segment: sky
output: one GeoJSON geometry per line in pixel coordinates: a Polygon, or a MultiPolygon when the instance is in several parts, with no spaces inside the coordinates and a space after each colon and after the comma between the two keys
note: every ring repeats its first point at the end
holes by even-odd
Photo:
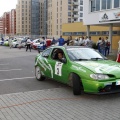
{"type": "Polygon", "coordinates": [[[12,9],[15,9],[16,8],[17,0],[0,0],[0,18],[2,16],[4,12],[8,12],[12,9]]]}

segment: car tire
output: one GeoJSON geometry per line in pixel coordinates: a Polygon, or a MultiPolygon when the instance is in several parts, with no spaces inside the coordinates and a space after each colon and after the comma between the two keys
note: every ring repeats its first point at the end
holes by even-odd
{"type": "Polygon", "coordinates": [[[79,76],[75,74],[73,74],[72,77],[72,82],[73,86],[72,84],[73,88],[73,94],[76,95],[81,95],[82,85],[82,83],[79,76]]]}
{"type": "Polygon", "coordinates": [[[17,45],[16,43],[15,48],[17,48],[18,44],[17,45]]]}
{"type": "Polygon", "coordinates": [[[39,66],[36,66],[35,69],[35,76],[38,81],[42,81],[46,79],[43,75],[42,77],[41,71],[39,66]]]}

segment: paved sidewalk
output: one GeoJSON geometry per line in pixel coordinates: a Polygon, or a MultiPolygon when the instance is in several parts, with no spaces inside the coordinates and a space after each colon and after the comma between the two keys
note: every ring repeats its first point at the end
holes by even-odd
{"type": "Polygon", "coordinates": [[[17,93],[2,95],[0,95],[0,119],[3,120],[120,120],[120,103],[119,105],[120,98],[120,94],[103,95],[99,96],[95,95],[84,94],[81,96],[74,96],[72,93],[72,89],[68,87],[67,87],[62,88],[50,89],[45,90],[33,91],[22,93],[17,93]]]}

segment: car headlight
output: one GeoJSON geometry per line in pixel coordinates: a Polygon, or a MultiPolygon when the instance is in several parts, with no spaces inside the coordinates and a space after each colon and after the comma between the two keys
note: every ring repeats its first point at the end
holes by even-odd
{"type": "Polygon", "coordinates": [[[104,74],[91,74],[90,77],[96,80],[104,80],[109,79],[109,76],[104,74]]]}

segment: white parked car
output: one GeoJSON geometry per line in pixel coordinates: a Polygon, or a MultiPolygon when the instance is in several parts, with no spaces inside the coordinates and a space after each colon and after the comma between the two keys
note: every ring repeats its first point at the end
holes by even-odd
{"type": "Polygon", "coordinates": [[[37,49],[37,46],[40,45],[40,39],[36,39],[31,42],[31,46],[33,49],[37,49]]]}
{"type": "Polygon", "coordinates": [[[17,48],[17,47],[19,43],[17,39],[13,39],[15,40],[12,40],[12,47],[17,48]]]}

